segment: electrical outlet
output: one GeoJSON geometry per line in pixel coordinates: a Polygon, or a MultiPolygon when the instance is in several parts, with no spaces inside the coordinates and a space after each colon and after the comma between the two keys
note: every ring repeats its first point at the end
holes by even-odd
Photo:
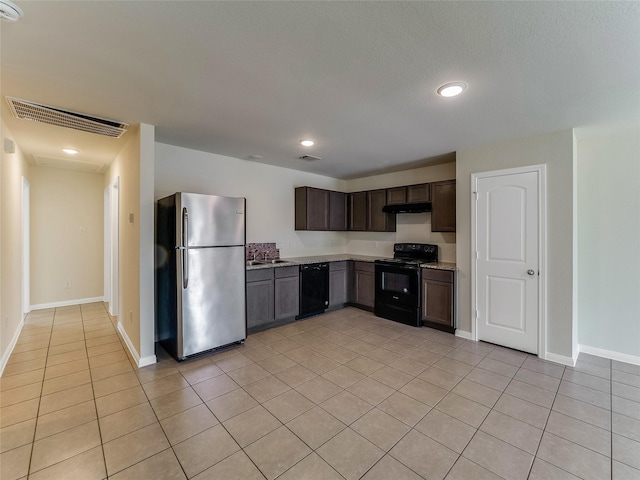
{"type": "Polygon", "coordinates": [[[63,288],[67,289],[71,289],[71,281],[66,281],[65,283],[65,287],[63,288]]]}

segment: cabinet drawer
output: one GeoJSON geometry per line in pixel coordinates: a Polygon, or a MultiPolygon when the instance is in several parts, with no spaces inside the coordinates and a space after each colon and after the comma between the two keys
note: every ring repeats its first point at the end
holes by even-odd
{"type": "Polygon", "coordinates": [[[347,261],[342,261],[338,262],[333,262],[329,263],[329,271],[335,271],[346,270],[347,268],[347,261]]]}
{"type": "Polygon", "coordinates": [[[442,282],[453,283],[454,279],[454,272],[450,271],[424,268],[422,270],[422,278],[424,279],[438,281],[442,282]]]}
{"type": "Polygon", "coordinates": [[[275,278],[281,278],[297,276],[299,275],[299,265],[294,265],[296,266],[291,266],[274,268],[275,278]]]}
{"type": "Polygon", "coordinates": [[[356,261],[355,264],[355,269],[356,271],[367,272],[371,272],[371,273],[375,272],[375,264],[372,262],[362,262],[356,261]]]}
{"type": "Polygon", "coordinates": [[[274,279],[273,272],[274,268],[262,268],[264,269],[251,270],[246,272],[246,282],[253,282],[274,279]]]}

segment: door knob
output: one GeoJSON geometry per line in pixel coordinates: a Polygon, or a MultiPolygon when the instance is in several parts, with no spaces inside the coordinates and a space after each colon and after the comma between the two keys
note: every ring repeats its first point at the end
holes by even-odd
{"type": "Polygon", "coordinates": [[[535,272],[533,269],[529,269],[527,272],[527,274],[532,276],[533,274],[534,276],[535,272]]]}

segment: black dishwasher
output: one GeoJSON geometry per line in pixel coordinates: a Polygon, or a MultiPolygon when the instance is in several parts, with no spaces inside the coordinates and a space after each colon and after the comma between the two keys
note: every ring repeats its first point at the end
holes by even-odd
{"type": "Polygon", "coordinates": [[[300,265],[300,308],[299,315],[295,318],[300,319],[323,313],[328,306],[329,302],[329,269],[327,263],[317,263],[317,264],[300,265]]]}

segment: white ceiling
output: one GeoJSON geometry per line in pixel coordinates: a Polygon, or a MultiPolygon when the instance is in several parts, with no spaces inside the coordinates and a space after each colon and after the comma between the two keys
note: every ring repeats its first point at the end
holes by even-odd
{"type": "MultiPolygon", "coordinates": [[[[251,155],[263,155],[263,162],[341,178],[351,178],[412,165],[463,148],[574,127],[638,122],[640,118],[640,2],[430,2],[112,1],[15,1],[25,12],[19,23],[1,22],[1,94],[133,124],[141,122],[156,125],[156,141],[246,159],[251,155]],[[435,89],[444,82],[463,80],[470,85],[464,95],[449,100],[436,96],[435,89]],[[317,146],[305,149],[296,142],[303,137],[316,138],[317,146]],[[322,157],[322,161],[304,162],[296,158],[305,153],[322,157]]],[[[11,118],[3,98],[3,117],[25,153],[59,157],[63,146],[77,146],[84,160],[108,163],[122,147],[122,141],[11,118]]]]}

